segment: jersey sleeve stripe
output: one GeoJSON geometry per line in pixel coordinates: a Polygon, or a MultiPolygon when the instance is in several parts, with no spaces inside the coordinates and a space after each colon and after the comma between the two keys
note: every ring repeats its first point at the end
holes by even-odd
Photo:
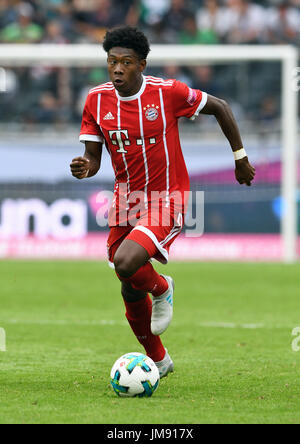
{"type": "Polygon", "coordinates": [[[81,134],[79,137],[80,142],[84,143],[84,142],[88,141],[99,142],[103,143],[103,139],[102,137],[98,135],[86,134],[81,134]]]}

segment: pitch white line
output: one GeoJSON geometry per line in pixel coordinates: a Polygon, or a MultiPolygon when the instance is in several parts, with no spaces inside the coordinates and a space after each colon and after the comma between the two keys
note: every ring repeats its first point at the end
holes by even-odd
{"type": "MultiPolygon", "coordinates": [[[[102,319],[98,320],[51,320],[47,319],[33,320],[28,319],[26,320],[11,319],[7,320],[1,320],[0,324],[24,325],[67,326],[128,326],[128,322],[125,320],[106,320],[102,319]]],[[[190,327],[194,326],[202,328],[214,328],[237,329],[288,329],[293,327],[286,325],[268,325],[261,323],[245,323],[217,322],[211,321],[213,322],[202,322],[188,323],[190,327]]],[[[179,327],[187,324],[183,323],[174,321],[172,324],[173,327],[179,327]]]]}
{"type": "Polygon", "coordinates": [[[256,323],[251,323],[239,324],[235,323],[215,322],[206,322],[197,324],[201,327],[220,328],[229,328],[233,329],[238,328],[251,329],[255,329],[268,328],[263,323],[259,323],[255,324],[256,323]]]}
{"type": "MultiPolygon", "coordinates": [[[[43,319],[29,319],[25,320],[15,319],[0,319],[0,325],[23,325],[68,326],[118,326],[124,326],[128,327],[128,323],[127,320],[110,320],[106,319],[94,320],[69,320],[59,319],[55,320],[43,319]]],[[[294,326],[281,324],[269,325],[262,323],[243,323],[221,322],[209,321],[211,322],[191,322],[185,323],[173,320],[172,327],[179,327],[188,325],[189,327],[212,328],[235,329],[292,329],[294,326]]]]}
{"type": "Polygon", "coordinates": [[[128,325],[127,321],[105,320],[90,320],[92,321],[84,320],[73,321],[71,320],[22,320],[10,319],[12,320],[1,321],[5,324],[15,324],[38,325],[63,325],[61,326],[67,325],[74,326],[72,325],[85,326],[102,326],[107,325],[112,326],[117,325],[121,326],[128,325]]]}

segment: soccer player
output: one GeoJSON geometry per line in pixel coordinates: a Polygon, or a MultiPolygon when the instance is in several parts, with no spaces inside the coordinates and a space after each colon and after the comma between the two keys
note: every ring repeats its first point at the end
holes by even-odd
{"type": "Polygon", "coordinates": [[[173,371],[173,363],[167,350],[163,345],[160,336],[167,328],[173,316],[173,302],[174,282],[172,277],[161,275],[154,270],[151,258],[167,264],[170,247],[182,229],[186,205],[186,194],[190,188],[188,175],[181,149],[178,130],[178,118],[185,117],[194,120],[199,113],[215,116],[232,149],[235,161],[235,173],[238,183],[250,186],[255,174],[244,149],[237,124],[227,103],[202,91],[189,88],[186,84],[174,79],[165,79],[144,75],[146,61],[150,48],[146,36],[135,28],[124,26],[107,31],[103,45],[107,55],[108,72],[111,81],[90,90],[84,107],[80,138],[85,145],[84,156],[73,159],[70,168],[73,176],[79,179],[95,176],[100,167],[103,143],[110,155],[116,179],[113,202],[109,218],[108,256],[121,283],[121,292],[125,303],[127,319],[136,337],[145,349],[147,355],[156,362],[161,378],[173,371]],[[131,212],[138,202],[138,212],[131,212]],[[165,218],[161,218],[162,213],[169,215],[165,218]]]}

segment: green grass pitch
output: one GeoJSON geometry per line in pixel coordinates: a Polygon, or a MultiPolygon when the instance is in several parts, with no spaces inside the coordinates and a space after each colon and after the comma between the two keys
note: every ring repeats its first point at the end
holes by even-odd
{"type": "Polygon", "coordinates": [[[0,266],[1,297],[0,326],[6,333],[6,352],[0,352],[0,423],[92,423],[115,424],[183,424],[220,423],[300,423],[300,352],[292,351],[292,330],[300,325],[299,307],[300,271],[299,265],[264,264],[172,263],[165,267],[155,264],[157,270],[173,276],[176,283],[174,320],[162,338],[175,363],[175,372],[162,380],[158,389],[152,398],[121,399],[116,396],[110,387],[109,376],[111,366],[118,357],[127,352],[143,350],[137,342],[125,319],[118,280],[106,263],[86,262],[45,262],[1,261],[0,266]]]}

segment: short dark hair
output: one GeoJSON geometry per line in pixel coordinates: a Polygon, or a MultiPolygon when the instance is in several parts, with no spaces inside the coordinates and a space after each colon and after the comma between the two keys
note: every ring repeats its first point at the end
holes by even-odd
{"type": "Polygon", "coordinates": [[[137,28],[128,26],[121,26],[108,31],[107,30],[103,44],[104,50],[108,53],[111,48],[116,47],[129,48],[134,50],[137,54],[140,59],[146,59],[150,51],[150,46],[147,38],[144,33],[138,30],[137,28]]]}

